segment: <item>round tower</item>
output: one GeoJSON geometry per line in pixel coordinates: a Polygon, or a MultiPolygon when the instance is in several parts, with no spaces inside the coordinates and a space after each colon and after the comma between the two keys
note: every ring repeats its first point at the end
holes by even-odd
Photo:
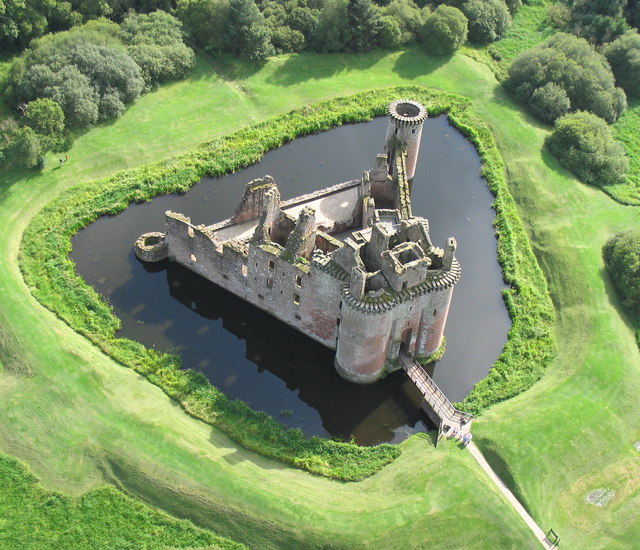
{"type": "Polygon", "coordinates": [[[423,125],[428,115],[424,106],[416,101],[405,99],[400,99],[392,102],[386,107],[389,121],[386,138],[385,149],[389,163],[391,164],[399,148],[405,150],[407,154],[406,163],[407,176],[409,180],[413,179],[418,156],[423,125]]]}

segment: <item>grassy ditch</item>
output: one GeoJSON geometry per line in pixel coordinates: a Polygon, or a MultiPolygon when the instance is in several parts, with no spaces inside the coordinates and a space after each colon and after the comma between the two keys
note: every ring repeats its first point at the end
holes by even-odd
{"type": "Polygon", "coordinates": [[[14,550],[18,548],[28,548],[32,550],[47,550],[53,548],[63,548],[67,550],[83,550],[89,548],[143,548],[147,550],[156,550],[186,548],[205,548],[209,550],[241,550],[247,547],[198,528],[188,521],[174,519],[161,512],[155,511],[110,487],[89,491],[77,499],[44,489],[33,475],[15,460],[0,453],[0,477],[3,481],[0,502],[0,550],[14,550]]]}
{"type": "Polygon", "coordinates": [[[406,87],[367,92],[323,102],[242,129],[228,136],[205,143],[187,155],[117,174],[110,178],[72,188],[45,207],[33,220],[26,231],[21,246],[20,265],[27,283],[38,300],[116,360],[142,374],[180,403],[188,413],[217,427],[246,448],[320,475],[343,480],[359,480],[371,475],[397,457],[401,451],[397,446],[387,445],[365,448],[315,437],[307,438],[298,430],[286,429],[265,413],[254,411],[241,401],[228,399],[223,393],[211,386],[202,374],[180,368],[179,358],[147,349],[137,342],[114,337],[120,322],[97,293],[76,275],[68,257],[71,236],[100,215],[119,213],[132,201],[144,201],[160,194],[185,191],[205,176],[216,176],[231,172],[258,161],[263,153],[302,135],[321,131],[345,123],[367,120],[383,113],[387,102],[401,96],[408,96],[428,104],[430,114],[447,113],[451,121],[477,148],[483,163],[483,174],[496,198],[495,204],[499,254],[505,281],[512,287],[504,294],[513,323],[506,349],[486,379],[479,383],[461,405],[475,414],[492,404],[522,392],[539,379],[554,353],[553,312],[544,281],[516,213],[513,201],[504,181],[502,161],[489,130],[470,114],[468,101],[456,96],[419,87],[406,87]]]}

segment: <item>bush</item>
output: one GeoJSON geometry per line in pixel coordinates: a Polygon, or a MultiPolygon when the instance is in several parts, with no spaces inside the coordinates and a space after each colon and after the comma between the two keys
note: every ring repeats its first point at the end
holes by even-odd
{"type": "MultiPolygon", "coordinates": [[[[611,70],[605,59],[585,40],[563,33],[558,33],[539,45],[520,54],[509,67],[508,76],[505,82],[505,87],[516,94],[519,99],[528,104],[531,96],[537,89],[552,83],[563,89],[570,102],[570,109],[589,111],[611,123],[617,119],[626,107],[626,97],[622,88],[616,88],[611,70]]],[[[559,99],[561,95],[554,94],[559,99]]]]}
{"type": "Polygon", "coordinates": [[[626,179],[629,163],[622,145],[615,141],[608,126],[605,121],[590,113],[582,111],[568,114],[557,120],[554,130],[546,139],[545,144],[564,167],[571,171],[583,181],[593,185],[600,186],[621,183],[626,179]]]}
{"type": "Polygon", "coordinates": [[[633,31],[625,34],[604,49],[604,54],[611,67],[617,84],[625,91],[628,96],[635,97],[640,97],[640,36],[637,32],[633,31]]]}
{"type": "Polygon", "coordinates": [[[427,53],[438,56],[442,56],[450,54],[463,44],[466,40],[467,36],[467,20],[463,13],[454,7],[442,5],[436,9],[434,13],[427,18],[421,31],[421,37],[427,53]]]}
{"type": "Polygon", "coordinates": [[[63,133],[65,129],[65,124],[64,113],[58,103],[48,98],[41,98],[28,103],[25,108],[24,116],[24,120],[27,125],[34,129],[35,132],[48,137],[60,137],[63,133]]]}
{"type": "Polygon", "coordinates": [[[603,249],[603,256],[609,275],[622,298],[623,305],[636,315],[640,314],[640,229],[635,229],[614,235],[606,244],[603,249]]]}
{"type": "Polygon", "coordinates": [[[469,41],[481,44],[487,44],[503,37],[511,24],[511,16],[507,7],[502,0],[467,0],[460,8],[468,20],[468,33],[469,41]]]}
{"type": "Polygon", "coordinates": [[[119,36],[127,46],[127,51],[133,60],[139,65],[147,88],[157,83],[184,77],[194,63],[194,52],[184,44],[182,26],[180,21],[167,13],[161,11],[157,11],[147,15],[131,13],[124,19],[121,25],[119,36]]]}
{"type": "Polygon", "coordinates": [[[550,82],[535,90],[530,96],[527,102],[529,108],[533,114],[543,121],[550,124],[570,110],[570,101],[564,89],[552,82],[550,82]]]}
{"type": "Polygon", "coordinates": [[[42,155],[42,145],[39,137],[30,127],[24,127],[16,130],[11,148],[11,152],[14,162],[18,165],[28,168],[32,168],[38,166],[38,160],[42,155]]]}

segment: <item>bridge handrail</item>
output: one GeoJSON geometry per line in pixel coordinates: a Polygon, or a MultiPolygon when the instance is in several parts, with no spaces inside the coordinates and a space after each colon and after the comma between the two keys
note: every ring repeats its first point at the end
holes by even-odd
{"type": "Polygon", "coordinates": [[[426,398],[426,391],[419,387],[418,382],[419,381],[428,386],[431,395],[438,398],[439,402],[429,403],[441,419],[444,415],[440,414],[444,409],[447,414],[455,420],[467,422],[473,418],[472,414],[460,410],[455,407],[419,363],[407,356],[400,355],[399,357],[404,369],[417,386],[424,392],[426,398]]]}

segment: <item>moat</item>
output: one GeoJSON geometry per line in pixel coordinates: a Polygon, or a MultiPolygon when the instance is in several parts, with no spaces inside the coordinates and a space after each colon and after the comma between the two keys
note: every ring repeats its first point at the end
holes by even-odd
{"type": "MultiPolygon", "coordinates": [[[[401,371],[369,386],[358,386],[340,378],[333,368],[333,352],[177,264],[142,264],[134,257],[130,246],[137,236],[152,227],[161,228],[165,209],[185,212],[195,224],[221,220],[232,214],[247,181],[268,173],[274,176],[285,199],[354,178],[372,166],[384,136],[384,119],[369,123],[342,127],[320,135],[303,138],[265,156],[259,164],[222,179],[203,181],[184,196],[161,197],[143,205],[134,205],[118,216],[99,219],[74,238],[72,257],[80,274],[106,297],[124,324],[119,334],[181,355],[184,366],[199,370],[230,396],[243,399],[257,409],[264,410],[288,425],[300,427],[305,433],[355,439],[360,444],[402,440],[408,433],[424,430],[419,393],[401,371]]],[[[484,376],[504,345],[509,322],[500,294],[502,283],[496,256],[492,223],[491,196],[479,175],[479,162],[474,149],[441,117],[427,121],[412,193],[413,214],[429,218],[435,242],[454,234],[459,243],[458,254],[465,272],[456,290],[446,331],[448,352],[435,366],[433,378],[453,401],[461,399],[484,376]]]]}

